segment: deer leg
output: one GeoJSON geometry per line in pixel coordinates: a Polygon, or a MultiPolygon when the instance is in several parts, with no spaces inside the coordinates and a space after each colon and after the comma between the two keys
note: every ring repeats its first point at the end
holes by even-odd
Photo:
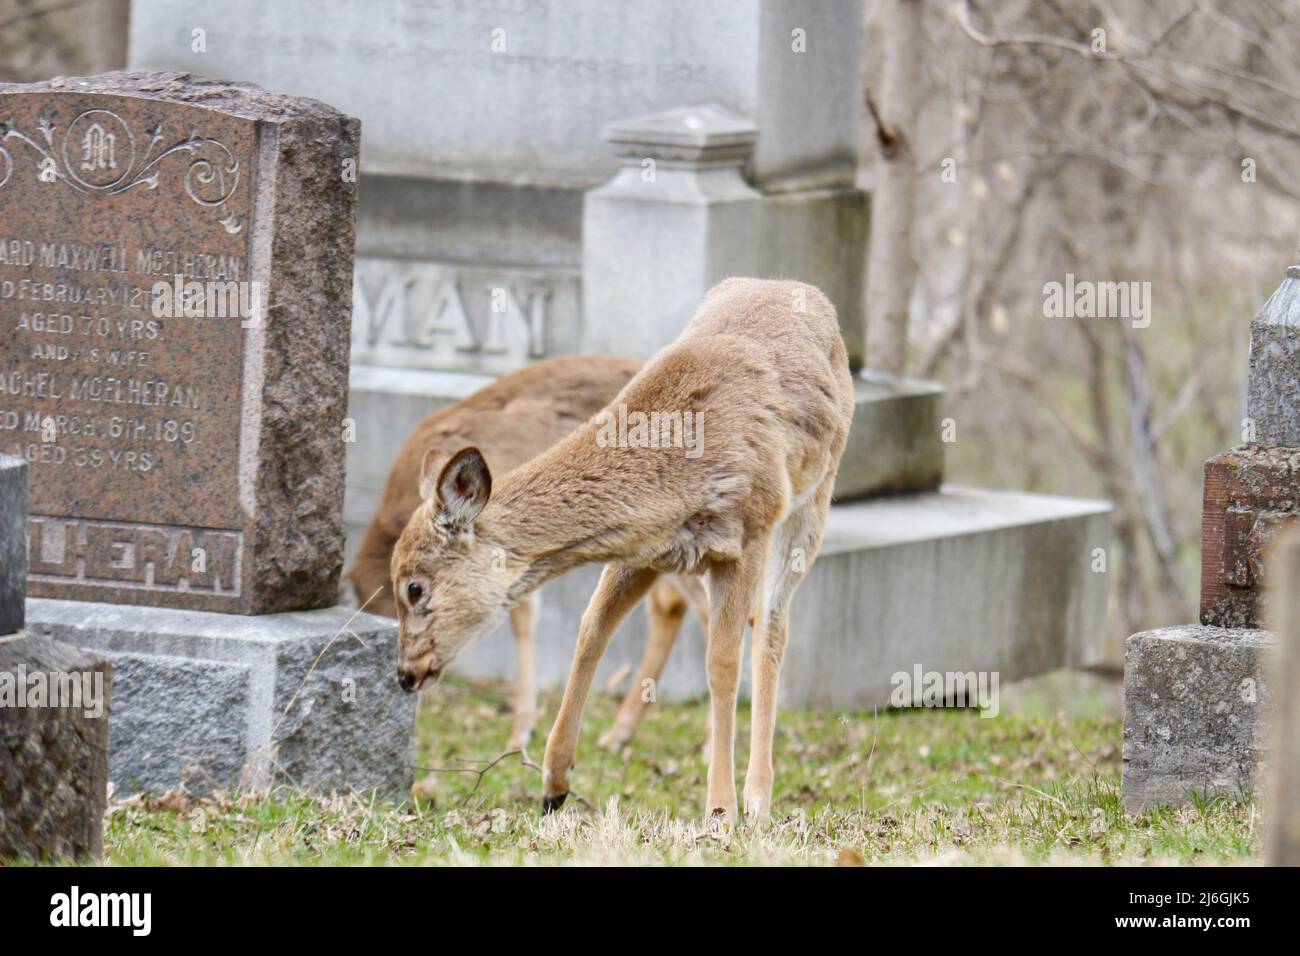
{"type": "Polygon", "coordinates": [[[616,627],[650,588],[658,576],[658,571],[611,563],[605,567],[597,588],[582,618],[570,674],[565,687],[560,708],[548,739],[543,764],[543,813],[558,810],[569,792],[568,774],[572,764],[579,734],[582,713],[597,666],[616,627]]]}
{"type": "Polygon", "coordinates": [[[534,592],[510,610],[510,616],[516,644],[516,671],[514,685],[513,714],[513,724],[507,748],[513,750],[522,748],[532,736],[538,716],[538,709],[534,657],[534,639],[536,622],[540,606],[539,592],[534,592]]]}
{"type": "Polygon", "coordinates": [[[747,821],[761,825],[770,819],[772,790],[774,778],[772,748],[776,719],[779,679],[788,633],[788,605],[768,611],[754,629],[751,652],[752,699],[750,753],[744,785],[745,813],[747,821]]]}
{"type": "MultiPolygon", "coordinates": [[[[688,575],[675,575],[673,579],[696,617],[701,633],[707,638],[709,631],[709,618],[708,595],[700,576],[692,574],[688,575]]],[[[712,719],[711,711],[706,710],[706,725],[702,753],[704,763],[708,765],[711,755],[712,719]]]]}
{"type": "Polygon", "coordinates": [[[679,591],[695,615],[702,634],[707,635],[709,623],[708,598],[707,592],[699,576],[692,574],[673,575],[672,582],[679,591]]]}
{"type": "Polygon", "coordinates": [[[746,820],[761,826],[770,819],[774,777],[772,748],[776,721],[780,672],[787,642],[790,603],[820,545],[831,492],[831,482],[827,479],[804,507],[789,516],[774,534],[764,580],[764,591],[753,631],[751,654],[752,700],[750,751],[744,787],[746,820]]]}
{"type": "Polygon", "coordinates": [[[735,715],[744,629],[753,605],[763,565],[764,543],[749,541],[740,560],[712,566],[709,573],[710,627],[707,654],[707,670],[710,693],[710,756],[707,777],[707,812],[710,819],[734,824],[738,815],[734,754],[735,715]]]}
{"type": "Polygon", "coordinates": [[[655,700],[656,685],[680,631],[687,608],[687,600],[669,580],[661,580],[652,588],[647,604],[649,623],[649,632],[644,655],[613,723],[600,738],[601,746],[616,752],[622,749],[635,735],[650,703],[655,700]]]}

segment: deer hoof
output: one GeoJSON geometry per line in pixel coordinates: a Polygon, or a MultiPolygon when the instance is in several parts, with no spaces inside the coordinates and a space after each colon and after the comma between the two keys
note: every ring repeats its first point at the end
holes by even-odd
{"type": "Polygon", "coordinates": [[[543,795],[542,812],[544,816],[557,811],[562,807],[568,795],[567,791],[554,795],[543,795]]]}
{"type": "Polygon", "coordinates": [[[598,738],[598,746],[612,753],[619,753],[630,742],[631,736],[615,727],[610,727],[598,738]]]}

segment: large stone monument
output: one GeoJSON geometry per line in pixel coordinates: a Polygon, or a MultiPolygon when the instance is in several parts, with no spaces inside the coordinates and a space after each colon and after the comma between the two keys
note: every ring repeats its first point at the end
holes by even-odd
{"type": "Polygon", "coordinates": [[[0,861],[17,856],[55,860],[97,857],[102,849],[102,820],[107,798],[108,715],[112,680],[111,667],[101,657],[24,632],[23,588],[26,574],[26,462],[0,454],[0,861]]]}
{"type": "MultiPolygon", "coordinates": [[[[480,388],[488,378],[547,355],[583,352],[648,356],[679,332],[709,285],[732,274],[797,277],[821,287],[835,303],[856,364],[861,365],[867,197],[854,186],[862,10],[853,0],[728,0],[718,6],[671,0],[649,9],[585,0],[559,6],[539,0],[444,7],[380,0],[363,12],[343,0],[277,5],[271,12],[251,0],[235,0],[214,23],[199,0],[136,0],[129,57],[133,67],[219,73],[338,104],[366,123],[354,306],[350,409],[358,440],[349,448],[346,515],[354,541],[372,515],[398,445],[423,414],[480,388]]],[[[868,424],[880,423],[888,448],[904,447],[908,459],[894,472],[848,470],[841,496],[936,487],[942,467],[936,387],[877,382],[863,385],[858,443],[869,445],[868,424]]]]}
{"type": "Polygon", "coordinates": [[[1247,413],[1243,429],[1247,441],[1206,461],[1203,498],[1200,624],[1139,633],[1128,638],[1125,669],[1124,803],[1133,812],[1158,804],[1187,802],[1193,793],[1239,795],[1258,789],[1269,749],[1268,714],[1274,692],[1269,660],[1277,642],[1266,627],[1271,552],[1279,532],[1300,518],[1300,431],[1296,375],[1300,362],[1300,266],[1292,266],[1275,292],[1251,321],[1247,413]]]}
{"type": "MultiPolygon", "coordinates": [[[[679,333],[711,284],[732,274],[798,278],[821,287],[835,304],[856,371],[863,365],[863,281],[870,202],[855,183],[863,9],[856,0],[666,0],[649,7],[587,0],[428,5],[398,0],[263,3],[232,0],[217,20],[200,0],[134,0],[130,56],[132,67],[220,73],[332,102],[362,118],[367,131],[363,155],[353,309],[349,415],[358,440],[348,448],[345,514],[352,548],[374,513],[396,451],[425,413],[480,389],[491,377],[546,355],[591,352],[648,356],[679,333]]],[[[837,484],[828,544],[794,606],[794,627],[819,638],[791,644],[785,702],[877,705],[888,702],[888,675],[916,664],[953,670],[1004,669],[1008,678],[1101,659],[1107,581],[1094,556],[1108,545],[1108,510],[1102,503],[940,488],[943,476],[942,390],[934,384],[859,374],[854,425],[837,484]],[[972,616],[965,600],[988,606],[972,616]]],[[[579,617],[595,585],[590,568],[550,584],[543,595],[536,658],[542,685],[564,680],[579,617]]],[[[691,622],[659,685],[665,698],[703,693],[703,639],[691,622]]],[[[471,675],[500,676],[513,672],[512,641],[494,637],[457,662],[471,675]]],[[[639,657],[646,626],[640,610],[621,628],[603,662],[606,674],[639,657]]]]}
{"type": "Polygon", "coordinates": [[[0,443],[32,469],[28,536],[29,629],[109,656],[118,676],[109,773],[118,790],[165,789],[183,780],[195,791],[287,780],[321,787],[404,789],[412,709],[392,688],[394,628],[387,622],[334,608],[343,551],[342,502],[355,186],[359,123],[321,103],[178,74],[110,74],[0,89],[0,443]]]}

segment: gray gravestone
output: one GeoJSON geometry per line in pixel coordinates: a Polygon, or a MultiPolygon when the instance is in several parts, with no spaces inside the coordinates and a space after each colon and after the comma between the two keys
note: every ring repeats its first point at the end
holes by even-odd
{"type": "Polygon", "coordinates": [[[26,463],[0,455],[0,860],[21,856],[37,859],[79,859],[98,856],[102,849],[102,819],[107,797],[108,710],[111,691],[111,669],[105,660],[67,645],[16,632],[22,626],[25,571],[26,463]]]}

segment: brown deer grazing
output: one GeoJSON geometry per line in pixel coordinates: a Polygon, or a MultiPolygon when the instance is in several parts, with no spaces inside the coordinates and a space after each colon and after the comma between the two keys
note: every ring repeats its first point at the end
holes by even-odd
{"type": "MultiPolygon", "coordinates": [[[[502,475],[546,450],[605,406],[641,366],[638,360],[607,357],[568,357],[545,360],[504,376],[469,397],[426,415],[400,450],[388,478],[380,506],[367,529],[353,563],[344,576],[345,602],[374,613],[397,617],[390,576],[394,545],[420,503],[421,467],[429,453],[428,466],[439,467],[466,445],[478,446],[493,470],[502,475]]],[[[660,582],[649,599],[649,638],[641,666],[613,724],[601,741],[616,750],[633,738],[646,708],[641,690],[643,680],[657,681],[677,637],[688,605],[694,607],[707,633],[706,597],[698,578],[684,577],[674,583],[660,582]]],[[[534,594],[510,608],[517,658],[510,749],[522,746],[532,734],[538,716],[533,647],[538,607],[534,594]]]]}
{"type": "Polygon", "coordinates": [[[589,561],[606,563],[600,582],[581,621],[572,667],[543,761],[543,811],[557,810],[566,797],[583,707],[600,659],[617,624],[664,573],[705,573],[709,600],[707,667],[711,721],[706,807],[711,818],[736,821],[734,726],[743,633],[747,619],[754,618],[752,742],[744,789],[746,816],[759,823],[769,817],[773,779],[772,750],[778,687],[792,595],[820,546],[839,459],[846,442],[854,405],[852,380],[833,305],[816,288],[796,282],[730,279],[713,288],[679,338],[651,359],[604,410],[546,452],[494,483],[480,450],[466,447],[445,463],[426,455],[423,504],[414,512],[393,553],[392,572],[399,615],[399,670],[412,689],[441,671],[471,640],[495,627],[511,607],[547,580],[589,561]],[[651,412],[681,428],[678,435],[644,425],[651,412]]]}

